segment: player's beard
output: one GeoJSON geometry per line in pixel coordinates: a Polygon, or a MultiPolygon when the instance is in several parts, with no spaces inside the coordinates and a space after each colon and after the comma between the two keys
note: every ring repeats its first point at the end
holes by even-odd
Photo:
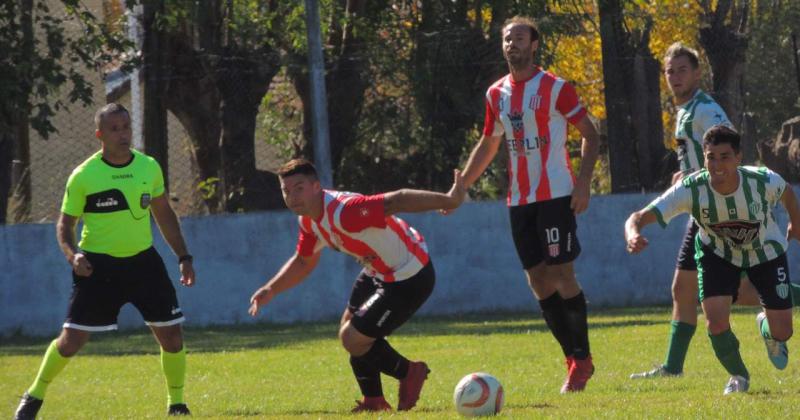
{"type": "Polygon", "coordinates": [[[521,51],[515,56],[511,56],[504,54],[508,64],[511,69],[515,71],[519,71],[527,69],[532,66],[533,60],[533,54],[530,50],[526,51],[521,51]]]}

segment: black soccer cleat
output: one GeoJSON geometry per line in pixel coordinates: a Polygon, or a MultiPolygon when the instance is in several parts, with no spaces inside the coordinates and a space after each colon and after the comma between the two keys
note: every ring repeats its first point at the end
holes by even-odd
{"type": "Polygon", "coordinates": [[[168,416],[187,416],[192,415],[186,404],[182,403],[177,404],[173,404],[169,406],[168,412],[168,416]]]}
{"type": "Polygon", "coordinates": [[[43,400],[34,397],[25,392],[21,399],[20,403],[15,413],[14,420],[34,420],[43,403],[43,400]]]}

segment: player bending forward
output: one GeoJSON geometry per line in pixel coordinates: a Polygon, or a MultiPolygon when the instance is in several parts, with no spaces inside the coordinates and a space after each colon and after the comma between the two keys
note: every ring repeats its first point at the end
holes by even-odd
{"type": "Polygon", "coordinates": [[[371,196],[322,189],[314,166],[306,160],[297,159],[284,164],[278,172],[286,206],[299,217],[299,237],[295,253],[272,278],[252,295],[249,313],[253,316],[276,295],[302,282],[317,266],[322,248],[326,246],[355,257],[364,268],[354,283],[348,305],[342,317],[339,334],[343,347],[350,353],[350,364],[363,396],[352,412],[392,410],[383,395],[380,374],[383,373],[400,380],[398,410],[409,410],[416,404],[429,371],[425,362],[410,361],[396,351],[385,338],[409,319],[429,297],[434,287],[435,273],[424,239],[418,232],[393,214],[401,212],[419,212],[441,209],[454,209],[462,203],[465,193],[460,174],[456,170],[454,183],[448,194],[426,191],[405,189],[371,196]]]}

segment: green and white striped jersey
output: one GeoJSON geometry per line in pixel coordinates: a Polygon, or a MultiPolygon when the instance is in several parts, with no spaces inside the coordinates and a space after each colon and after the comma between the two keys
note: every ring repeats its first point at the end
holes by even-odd
{"type": "Polygon", "coordinates": [[[697,250],[702,243],[716,254],[736,266],[746,268],[772,260],[784,253],[787,248],[787,241],[784,234],[777,224],[772,211],[779,201],[788,184],[776,173],[764,167],[740,166],[738,170],[739,176],[739,187],[734,193],[727,195],[720,194],[711,187],[708,170],[704,169],[686,177],[648,205],[647,209],[655,213],[659,223],[663,226],[680,213],[689,213],[700,226],[695,245],[697,250]]]}
{"type": "Polygon", "coordinates": [[[677,152],[681,170],[685,175],[704,168],[702,141],[704,133],[710,128],[716,125],[723,125],[734,128],[723,109],[706,93],[698,89],[694,96],[687,102],[679,107],[676,117],[675,136],[677,143],[677,152]]]}

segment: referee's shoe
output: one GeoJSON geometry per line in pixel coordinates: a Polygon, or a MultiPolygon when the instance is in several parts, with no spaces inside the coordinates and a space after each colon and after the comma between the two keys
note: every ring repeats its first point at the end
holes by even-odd
{"type": "Polygon", "coordinates": [[[26,392],[22,397],[19,405],[15,413],[14,420],[34,420],[43,403],[43,400],[36,398],[32,396],[26,392]]]}
{"type": "Polygon", "coordinates": [[[192,415],[186,404],[179,403],[177,404],[173,404],[169,406],[168,412],[168,416],[187,416],[192,415]]]}

